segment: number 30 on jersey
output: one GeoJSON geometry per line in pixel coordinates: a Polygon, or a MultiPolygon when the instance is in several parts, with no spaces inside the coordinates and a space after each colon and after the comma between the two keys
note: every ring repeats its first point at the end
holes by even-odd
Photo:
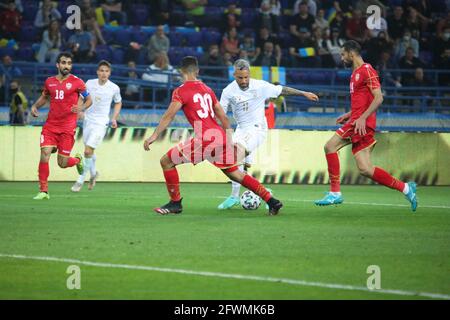
{"type": "Polygon", "coordinates": [[[197,111],[198,116],[203,119],[208,117],[209,113],[214,119],[214,112],[212,104],[212,99],[210,95],[211,94],[205,93],[207,94],[202,95],[198,93],[193,96],[193,100],[195,104],[199,102],[202,109],[197,111]]]}

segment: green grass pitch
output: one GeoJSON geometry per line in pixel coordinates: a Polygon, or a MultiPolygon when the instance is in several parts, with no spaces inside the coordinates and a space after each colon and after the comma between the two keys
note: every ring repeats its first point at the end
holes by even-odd
{"type": "Polygon", "coordinates": [[[419,207],[416,213],[411,212],[407,202],[400,193],[378,186],[343,186],[345,202],[341,206],[315,207],[310,200],[321,198],[327,186],[272,185],[273,192],[285,205],[279,216],[268,216],[263,204],[257,211],[246,211],[239,207],[228,211],[217,211],[216,206],[229,194],[230,184],[181,184],[184,212],[176,216],[159,216],[151,209],[168,201],[164,184],[138,183],[98,183],[94,191],[88,191],[86,186],[78,195],[70,192],[71,183],[50,183],[51,201],[35,201],[31,199],[37,193],[37,183],[3,182],[0,186],[0,299],[421,299],[434,298],[420,293],[431,293],[450,298],[450,187],[418,187],[419,207]],[[365,290],[368,277],[367,268],[371,265],[380,266],[381,290],[399,290],[399,294],[382,291],[376,292],[365,290]],[[79,265],[81,272],[81,290],[69,290],[66,286],[68,265],[79,265]],[[12,258],[4,255],[21,255],[29,257],[52,257],[60,259],[78,259],[81,263],[62,260],[50,261],[12,258]],[[88,265],[84,262],[111,263],[114,267],[88,265]]]}

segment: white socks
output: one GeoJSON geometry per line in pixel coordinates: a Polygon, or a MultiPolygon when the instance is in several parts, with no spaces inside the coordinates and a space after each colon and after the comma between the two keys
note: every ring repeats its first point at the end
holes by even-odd
{"type": "Polygon", "coordinates": [[[410,189],[408,184],[406,182],[404,188],[402,192],[403,192],[403,194],[407,195],[409,193],[410,189]]]}
{"type": "MultiPolygon", "coordinates": [[[[91,158],[84,157],[84,166],[83,173],[80,175],[79,176],[77,180],[78,183],[83,184],[85,180],[86,175],[89,169],[90,171],[91,169],[91,176],[93,176],[92,173],[92,167],[94,163],[94,159],[95,155],[91,158]]],[[[96,170],[95,169],[95,165],[94,166],[94,170],[96,170]]],[[[95,172],[96,171],[94,171],[94,176],[95,174],[95,172]]]]}
{"type": "MultiPolygon", "coordinates": [[[[239,198],[240,196],[240,189],[241,185],[239,183],[232,181],[232,191],[231,196],[236,197],[234,198],[239,198]]],[[[244,172],[244,166],[240,164],[239,169],[242,172],[244,172]]]]}
{"type": "Polygon", "coordinates": [[[90,165],[90,173],[91,177],[94,177],[96,174],[96,155],[94,154],[91,159],[92,159],[92,161],[90,165]]]}

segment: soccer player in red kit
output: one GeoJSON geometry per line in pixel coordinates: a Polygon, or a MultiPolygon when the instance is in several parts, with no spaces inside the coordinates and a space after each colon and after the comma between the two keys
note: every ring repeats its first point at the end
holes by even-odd
{"type": "Polygon", "coordinates": [[[269,215],[276,215],[282,206],[281,202],[271,196],[270,192],[254,178],[238,169],[239,161],[243,161],[245,154],[245,150],[241,150],[239,146],[232,143],[229,121],[224,112],[214,92],[197,78],[199,72],[197,58],[190,56],[182,58],[181,69],[184,83],[174,90],[169,108],[162,117],[159,124],[153,133],[144,143],[144,149],[148,151],[150,146],[169,125],[178,111],[182,109],[187,119],[194,129],[195,137],[179,144],[168,151],[160,160],[166,182],[167,189],[170,197],[170,202],[163,206],[153,209],[158,213],[163,215],[171,213],[177,214],[182,212],[182,200],[179,189],[179,178],[176,166],[183,163],[189,163],[196,164],[207,160],[223,171],[226,176],[249,189],[266,201],[269,206],[269,215]],[[222,126],[217,123],[216,118],[220,121],[222,126]]]}
{"type": "Polygon", "coordinates": [[[74,138],[78,113],[87,109],[93,103],[83,81],[70,73],[72,69],[72,55],[69,53],[60,53],[57,59],[56,66],[58,70],[58,75],[46,79],[43,91],[40,97],[33,105],[31,109],[31,114],[36,118],[39,114],[38,109],[43,106],[50,100],[50,107],[47,119],[41,132],[40,145],[41,150],[40,161],[38,170],[39,176],[40,192],[33,198],[36,200],[49,199],[48,189],[49,161],[51,153],[58,151],[58,165],[62,168],[66,168],[76,166],[79,174],[83,172],[82,156],[78,154],[74,157],[69,157],[74,144],[74,138]],[[84,103],[78,103],[80,96],[84,99],[84,103]]]}
{"type": "Polygon", "coordinates": [[[410,203],[412,211],[417,211],[416,183],[412,182],[405,183],[395,178],[381,168],[373,166],[371,160],[371,153],[376,142],[374,138],[376,126],[376,111],[383,101],[380,83],[377,73],[370,64],[364,62],[360,54],[361,48],[357,41],[350,40],[345,43],[341,50],[341,59],[346,66],[353,68],[350,83],[351,105],[351,111],[339,117],[336,122],[344,125],[336,131],[335,135],[325,144],[325,151],[331,185],[331,189],[323,199],[315,201],[316,205],[324,205],[341,204],[343,200],[340,190],[340,165],[337,151],[347,145],[352,143],[352,151],[360,174],[371,179],[380,184],[402,192],[410,203]]]}

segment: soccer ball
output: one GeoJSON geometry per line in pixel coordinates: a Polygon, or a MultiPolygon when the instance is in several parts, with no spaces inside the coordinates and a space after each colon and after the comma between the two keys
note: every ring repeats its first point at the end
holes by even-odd
{"type": "Polygon", "coordinates": [[[254,210],[258,209],[261,203],[261,198],[251,191],[247,190],[241,195],[240,199],[240,203],[242,207],[246,210],[254,210]]]}

